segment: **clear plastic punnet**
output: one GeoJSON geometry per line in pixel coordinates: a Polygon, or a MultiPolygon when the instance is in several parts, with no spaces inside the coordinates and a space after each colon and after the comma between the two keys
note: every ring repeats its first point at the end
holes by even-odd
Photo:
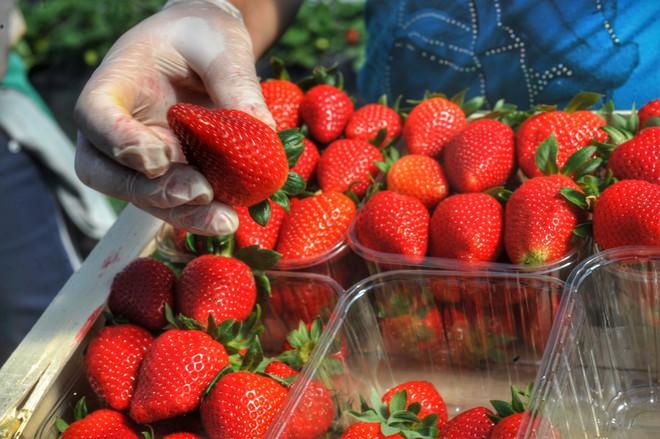
{"type": "MultiPolygon", "coordinates": [[[[318,274],[330,277],[336,281],[344,288],[348,288],[369,275],[365,261],[353,251],[345,237],[331,247],[315,256],[306,258],[294,259],[281,259],[272,270],[279,271],[289,271],[318,274]]],[[[164,257],[176,262],[184,262],[190,260],[194,255],[185,251],[177,240],[177,231],[168,224],[164,224],[156,236],[156,244],[158,249],[164,257]]]]}
{"type": "MultiPolygon", "coordinates": [[[[72,421],[76,402],[85,395],[89,411],[99,407],[82,369],[83,353],[91,338],[104,326],[106,303],[113,277],[135,258],[153,254],[156,248],[155,237],[162,228],[162,222],[132,206],[128,206],[108,234],[95,248],[77,273],[71,277],[31,331],[0,370],[0,437],[15,439],[47,439],[59,437],[55,424],[58,416],[68,422],[72,421]]],[[[282,271],[267,271],[272,294],[259,294],[257,301],[262,310],[263,334],[260,338],[266,356],[280,353],[290,331],[299,327],[300,321],[311,322],[318,314],[326,322],[344,291],[338,283],[328,277],[313,273],[282,271]]]]}
{"type": "Polygon", "coordinates": [[[588,243],[581,240],[576,242],[575,246],[565,255],[559,259],[540,265],[525,265],[502,262],[467,262],[454,259],[425,256],[411,256],[377,251],[364,246],[357,238],[355,228],[357,214],[349,228],[347,240],[349,245],[353,251],[365,260],[370,273],[373,274],[391,270],[412,269],[432,269],[443,270],[501,272],[516,273],[529,273],[552,276],[560,279],[566,280],[572,269],[584,258],[591,247],[588,243]]]}
{"type": "Polygon", "coordinates": [[[599,252],[584,260],[569,277],[549,343],[537,377],[531,407],[533,419],[523,437],[544,437],[551,427],[565,438],[608,438],[643,439],[660,437],[660,247],[622,247],[599,252]]]}
{"type": "Polygon", "coordinates": [[[550,276],[522,273],[468,272],[419,269],[391,271],[374,275],[355,285],[343,294],[306,366],[266,436],[270,439],[286,437],[298,413],[308,409],[306,394],[310,388],[321,385],[330,391],[335,402],[335,419],[326,436],[335,439],[355,420],[346,412],[360,408],[360,394],[368,400],[372,389],[381,395],[392,387],[410,380],[427,380],[432,382],[443,397],[451,417],[466,409],[479,405],[489,406],[490,399],[509,400],[512,385],[523,387],[534,382],[564,285],[563,281],[550,276]]]}

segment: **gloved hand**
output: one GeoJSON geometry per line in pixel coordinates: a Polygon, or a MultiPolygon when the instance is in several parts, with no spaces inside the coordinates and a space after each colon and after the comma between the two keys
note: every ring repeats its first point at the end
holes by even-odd
{"type": "Polygon", "coordinates": [[[74,115],[79,131],[75,171],[84,183],[103,193],[129,202],[178,228],[183,228],[198,234],[222,235],[234,232],[238,224],[236,213],[232,208],[213,200],[213,193],[209,184],[197,170],[186,164],[178,141],[168,127],[166,113],[169,107],[176,102],[186,102],[219,108],[239,109],[254,115],[274,128],[275,124],[264,102],[255,70],[255,61],[249,35],[240,17],[221,0],[170,1],[163,10],[145,20],[123,35],[113,46],[83,90],[75,108],[74,115]]]}

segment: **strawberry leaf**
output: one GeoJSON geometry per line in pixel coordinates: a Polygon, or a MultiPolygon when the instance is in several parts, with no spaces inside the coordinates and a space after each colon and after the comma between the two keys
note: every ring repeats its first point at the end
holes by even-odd
{"type": "Polygon", "coordinates": [[[251,343],[243,357],[243,360],[239,370],[244,371],[255,371],[258,369],[264,358],[263,351],[261,344],[258,337],[255,337],[253,342],[251,343]]]}
{"type": "Polygon", "coordinates": [[[596,152],[597,148],[594,146],[586,146],[588,147],[581,148],[575,151],[567,160],[563,168],[561,173],[567,176],[571,176],[577,171],[588,163],[589,158],[596,152]]]}
{"type": "Polygon", "coordinates": [[[254,270],[263,271],[270,269],[281,259],[281,254],[272,250],[262,248],[256,244],[241,248],[236,252],[235,257],[245,263],[254,270]]]}
{"type": "Polygon", "coordinates": [[[293,168],[304,151],[305,144],[303,143],[304,136],[297,127],[279,132],[277,133],[282,143],[287,159],[290,168],[293,168]]]}
{"type": "Polygon", "coordinates": [[[297,173],[292,171],[290,171],[284,184],[281,190],[284,193],[289,196],[293,196],[305,190],[306,186],[306,182],[304,178],[297,173]]]}
{"type": "Polygon", "coordinates": [[[594,173],[604,162],[603,158],[597,157],[587,162],[581,169],[576,172],[574,176],[574,180],[578,180],[594,173]]]}
{"type": "Polygon", "coordinates": [[[278,79],[289,81],[291,80],[290,76],[287,70],[286,70],[284,61],[282,59],[273,56],[270,60],[272,66],[274,71],[274,77],[278,79]]]}
{"type": "Polygon", "coordinates": [[[576,95],[571,100],[564,109],[565,112],[572,113],[582,110],[586,110],[596,105],[599,100],[604,96],[598,93],[588,92],[581,92],[576,95]]]}
{"type": "Polygon", "coordinates": [[[653,127],[655,127],[660,126],[660,116],[655,116],[650,118],[649,118],[642,128],[653,127]]]}
{"type": "Polygon", "coordinates": [[[561,194],[570,202],[574,204],[584,210],[588,210],[589,208],[585,194],[577,190],[568,187],[564,187],[559,190],[560,194],[561,194]]]}
{"type": "Polygon", "coordinates": [[[404,411],[406,409],[407,401],[407,393],[405,389],[395,393],[392,397],[389,404],[390,413],[395,413],[400,411],[404,411]]]}
{"type": "Polygon", "coordinates": [[[174,328],[178,328],[179,324],[177,320],[174,315],[172,308],[166,302],[165,307],[165,311],[166,321],[171,324],[174,328]]]}
{"type": "Polygon", "coordinates": [[[262,273],[257,273],[253,275],[255,276],[254,277],[258,291],[262,291],[265,293],[270,297],[271,293],[271,287],[269,278],[266,275],[262,273]]]}
{"type": "Polygon", "coordinates": [[[255,222],[263,227],[265,227],[270,219],[272,209],[268,200],[264,200],[264,201],[248,207],[248,211],[250,216],[255,222]]]}
{"type": "Polygon", "coordinates": [[[79,420],[83,419],[88,415],[88,411],[86,403],[86,399],[83,395],[80,399],[76,404],[74,410],[74,418],[75,420],[79,420]]]}
{"type": "Polygon", "coordinates": [[[270,200],[281,207],[287,213],[289,213],[290,209],[290,203],[289,196],[284,193],[284,192],[280,190],[271,195],[270,200]]]}
{"type": "Polygon", "coordinates": [[[578,237],[579,238],[584,238],[592,236],[593,233],[592,228],[592,223],[589,221],[578,225],[573,231],[574,236],[578,237]]]}
{"type": "Polygon", "coordinates": [[[539,170],[545,175],[553,175],[559,173],[559,168],[557,163],[558,143],[553,133],[546,139],[540,143],[535,153],[536,164],[539,170]]]}
{"type": "Polygon", "coordinates": [[[55,425],[59,433],[63,433],[69,426],[69,424],[60,417],[59,416],[56,418],[55,425]]]}

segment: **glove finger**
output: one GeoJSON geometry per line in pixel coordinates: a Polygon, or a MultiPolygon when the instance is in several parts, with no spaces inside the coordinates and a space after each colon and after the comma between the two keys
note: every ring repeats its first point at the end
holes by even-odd
{"type": "Polygon", "coordinates": [[[216,201],[214,201],[209,204],[203,205],[184,205],[169,209],[163,209],[152,206],[136,206],[148,213],[167,222],[176,228],[183,229],[195,234],[210,236],[224,236],[235,232],[238,226],[238,218],[235,211],[231,207],[216,201]]]}
{"type": "MultiPolygon", "coordinates": [[[[244,25],[239,20],[228,16],[226,26],[220,34],[200,17],[194,25],[197,44],[191,44],[190,39],[183,36],[190,35],[189,22],[179,25],[174,33],[179,37],[173,40],[176,47],[192,68],[199,75],[216,107],[221,108],[242,110],[256,117],[275,129],[275,122],[265,103],[257,75],[250,37],[244,25]]],[[[189,20],[196,20],[192,16],[189,20]]]]}
{"type": "Polygon", "coordinates": [[[74,117],[78,128],[96,148],[123,165],[150,177],[155,177],[165,174],[179,145],[173,144],[174,139],[161,136],[148,126],[142,123],[133,116],[131,108],[132,102],[129,91],[132,85],[112,77],[112,73],[100,71],[96,78],[92,78],[81,94],[74,110],[74,117]]]}
{"type": "Polygon", "coordinates": [[[166,209],[188,204],[209,204],[213,198],[213,191],[208,182],[200,173],[193,168],[183,163],[173,163],[166,173],[159,177],[151,179],[140,172],[121,165],[111,159],[96,149],[83,135],[79,133],[76,151],[75,162],[75,170],[81,181],[92,188],[115,198],[130,202],[140,206],[151,206],[166,209]]]}

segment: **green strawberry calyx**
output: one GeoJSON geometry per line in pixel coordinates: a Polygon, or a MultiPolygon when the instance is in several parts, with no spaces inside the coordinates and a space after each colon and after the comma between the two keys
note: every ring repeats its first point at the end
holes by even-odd
{"type": "Polygon", "coordinates": [[[309,361],[310,355],[317,343],[323,331],[323,323],[321,318],[317,317],[308,328],[304,321],[300,321],[298,328],[290,332],[287,337],[287,340],[292,349],[283,352],[277,356],[277,360],[283,362],[299,372],[305,364],[309,361]]]}
{"type": "MultiPolygon", "coordinates": [[[[269,199],[279,205],[287,212],[289,212],[289,198],[303,192],[306,188],[306,180],[296,172],[289,171],[287,178],[282,188],[275,192],[269,199]]],[[[278,133],[286,155],[289,169],[293,168],[304,151],[304,136],[298,128],[292,128],[278,133]]],[[[259,203],[248,207],[248,211],[253,220],[258,224],[262,226],[266,226],[270,218],[272,211],[270,204],[268,200],[264,200],[259,203]]]]}
{"type": "Polygon", "coordinates": [[[397,434],[408,439],[417,439],[436,438],[439,433],[437,428],[438,422],[438,413],[429,414],[422,419],[418,418],[422,405],[418,402],[413,402],[407,406],[408,397],[405,389],[394,394],[391,399],[389,405],[383,404],[377,392],[372,388],[371,397],[371,407],[367,402],[364,397],[360,394],[361,412],[349,411],[348,414],[360,421],[380,424],[380,430],[383,435],[389,437],[397,434]]]}
{"type": "Polygon", "coordinates": [[[511,387],[511,401],[493,400],[490,401],[496,412],[495,414],[487,414],[488,418],[492,420],[496,424],[506,417],[518,413],[523,413],[527,410],[528,402],[532,392],[533,384],[529,383],[526,387],[521,389],[513,385],[511,387]]]}

